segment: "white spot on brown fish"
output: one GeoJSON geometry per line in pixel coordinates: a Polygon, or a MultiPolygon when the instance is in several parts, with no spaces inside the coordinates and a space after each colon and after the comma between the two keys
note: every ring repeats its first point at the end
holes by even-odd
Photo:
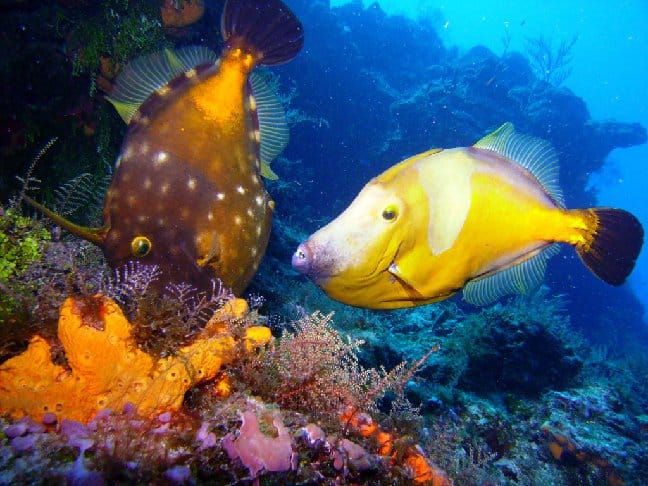
{"type": "Polygon", "coordinates": [[[168,155],[165,151],[162,151],[158,152],[154,160],[154,165],[159,166],[165,163],[168,159],[168,155]]]}

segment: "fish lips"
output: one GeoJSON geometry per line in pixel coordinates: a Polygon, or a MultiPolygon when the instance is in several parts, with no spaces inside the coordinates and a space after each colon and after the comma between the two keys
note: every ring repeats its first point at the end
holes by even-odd
{"type": "Polygon", "coordinates": [[[308,277],[318,285],[323,287],[330,278],[334,276],[333,263],[330,259],[322,258],[322,252],[317,251],[315,246],[310,239],[300,244],[292,256],[291,262],[294,270],[308,277]]]}

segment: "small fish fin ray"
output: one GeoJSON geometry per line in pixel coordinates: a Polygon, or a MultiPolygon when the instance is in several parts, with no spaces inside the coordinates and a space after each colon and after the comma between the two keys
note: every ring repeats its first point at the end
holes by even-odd
{"type": "Polygon", "coordinates": [[[23,196],[27,202],[64,229],[77,236],[93,243],[103,248],[104,244],[109,228],[106,226],[98,228],[89,228],[75,224],[44,206],[27,196],[23,196]]]}
{"type": "Polygon", "coordinates": [[[513,161],[528,170],[537,180],[546,192],[560,208],[564,208],[564,198],[559,183],[559,167],[557,154],[551,144],[544,140],[515,132],[513,124],[506,122],[500,127],[477,142],[474,147],[493,151],[513,161]]]}
{"type": "Polygon", "coordinates": [[[265,0],[261,3],[257,0],[227,0],[221,21],[221,32],[224,40],[230,47],[235,46],[249,49],[254,55],[258,64],[267,65],[274,65],[286,62],[293,58],[302,48],[304,40],[302,24],[288,7],[279,0],[265,0]]]}
{"type": "Polygon", "coordinates": [[[485,277],[474,280],[466,284],[463,290],[463,299],[476,306],[487,305],[506,295],[517,294],[525,294],[537,288],[543,281],[547,263],[550,258],[559,252],[560,248],[559,244],[552,244],[541,251],[536,255],[520,263],[485,277]]]}
{"type": "Polygon", "coordinates": [[[633,269],[643,244],[644,232],[642,225],[634,215],[624,210],[611,208],[594,208],[587,211],[594,215],[591,232],[592,236],[589,244],[576,245],[576,250],[583,263],[598,277],[609,284],[617,286],[623,284],[633,269]]]}
{"type": "Polygon", "coordinates": [[[201,46],[192,46],[174,50],[166,49],[134,59],[127,64],[117,77],[117,81],[112,93],[106,98],[116,109],[123,120],[128,124],[136,111],[149,97],[153,93],[180,75],[200,65],[217,62],[218,56],[208,48],[201,46]]]}
{"type": "Polygon", "coordinates": [[[284,109],[277,95],[261,74],[254,72],[248,77],[256,103],[260,133],[260,141],[261,175],[275,181],[279,177],[271,170],[270,164],[287,146],[289,138],[289,132],[284,109]]]}

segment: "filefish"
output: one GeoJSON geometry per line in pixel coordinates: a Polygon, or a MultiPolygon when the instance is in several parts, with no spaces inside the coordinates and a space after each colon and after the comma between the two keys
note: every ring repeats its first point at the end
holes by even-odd
{"type": "Polygon", "coordinates": [[[610,208],[566,209],[558,183],[558,167],[556,153],[547,141],[516,133],[509,122],[470,147],[431,150],[406,159],[370,181],[342,214],[301,243],[292,257],[293,268],[310,278],[332,298],[353,306],[378,309],[404,308],[432,303],[448,298],[462,289],[464,299],[476,305],[486,305],[506,295],[531,291],[542,282],[548,259],[557,252],[560,242],[573,246],[583,262],[593,273],[609,284],[620,286],[631,272],[643,244],[643,228],[635,216],[623,210],[610,208]]]}
{"type": "Polygon", "coordinates": [[[220,58],[205,47],[191,47],[173,51],[167,50],[134,60],[124,68],[109,99],[129,126],[104,203],[102,228],[80,227],[32,201],[34,205],[67,230],[100,246],[111,266],[117,268],[132,260],[160,267],[164,282],[187,282],[198,288],[209,288],[216,277],[237,295],[243,291],[257,270],[268,243],[274,205],[260,176],[277,178],[267,165],[287,144],[287,126],[280,102],[261,76],[251,71],[257,66],[282,64],[293,58],[303,46],[303,27],[293,13],[280,0],[227,0],[222,14],[221,29],[225,45],[220,58]]]}

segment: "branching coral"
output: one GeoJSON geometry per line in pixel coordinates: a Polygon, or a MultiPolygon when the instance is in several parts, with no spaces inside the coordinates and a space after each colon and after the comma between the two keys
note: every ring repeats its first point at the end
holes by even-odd
{"type": "Polygon", "coordinates": [[[132,327],[116,303],[104,296],[99,295],[91,297],[71,297],[64,302],[60,312],[58,335],[63,347],[69,368],[53,362],[51,358],[52,346],[43,338],[35,335],[24,353],[5,362],[0,368],[0,410],[16,417],[28,415],[40,420],[45,414],[54,413],[59,417],[87,422],[100,410],[105,408],[120,409],[127,403],[133,403],[140,414],[147,415],[180,408],[185,392],[193,386],[214,378],[223,364],[231,362],[239,349],[243,352],[268,342],[270,334],[256,327],[248,328],[243,343],[237,343],[228,324],[234,319],[243,317],[249,310],[244,300],[233,300],[219,310],[193,343],[179,349],[174,355],[157,359],[137,348],[132,336],[132,327]]]}
{"type": "Polygon", "coordinates": [[[538,78],[555,86],[560,86],[571,73],[572,50],[574,45],[578,39],[578,36],[574,36],[570,41],[563,40],[558,47],[554,51],[551,40],[541,37],[531,39],[527,39],[527,53],[538,78]]]}
{"type": "Polygon", "coordinates": [[[339,412],[349,406],[359,409],[373,411],[377,400],[389,390],[400,390],[423,360],[409,369],[402,363],[389,372],[361,366],[356,352],[363,341],[345,339],[331,324],[332,314],[325,315],[316,312],[293,323],[294,332],[285,332],[276,347],[272,347],[241,367],[241,379],[252,387],[253,392],[283,407],[312,414],[325,421],[336,422],[339,412]]]}

